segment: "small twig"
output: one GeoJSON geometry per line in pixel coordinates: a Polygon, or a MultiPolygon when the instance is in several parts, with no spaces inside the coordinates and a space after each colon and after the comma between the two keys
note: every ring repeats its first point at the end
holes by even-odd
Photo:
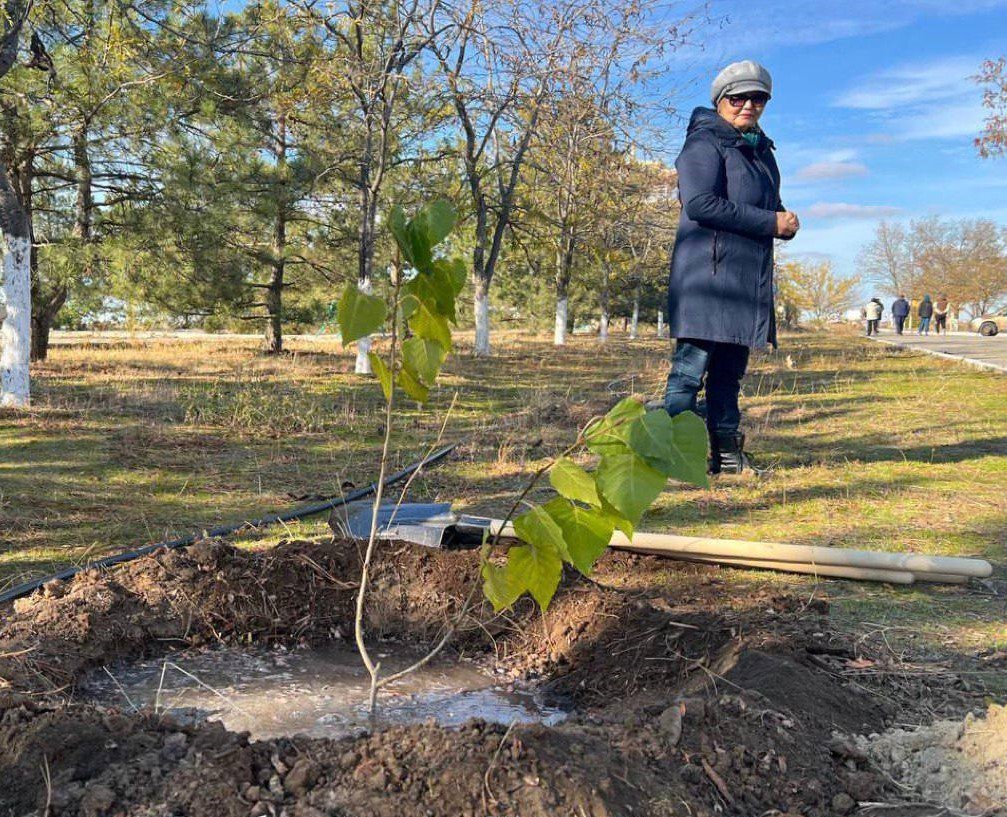
{"type": "Polygon", "coordinates": [[[162,666],[159,684],[155,694],[154,711],[155,716],[158,714],[160,706],[161,697],[167,666],[167,661],[162,666]]]}
{"type": "Polygon", "coordinates": [[[116,686],[125,699],[127,703],[132,709],[135,712],[139,711],[138,708],[130,698],[121,684],[109,670],[106,665],[101,668],[106,673],[116,686]]]}
{"type": "Polygon", "coordinates": [[[490,778],[491,774],[508,739],[514,727],[518,722],[515,718],[509,725],[498,746],[484,775],[483,784],[484,784],[483,799],[484,810],[488,813],[489,809],[487,801],[487,796],[493,803],[497,802],[491,788],[490,778]]]}
{"type": "Polygon", "coordinates": [[[203,681],[195,675],[175,663],[166,661],[162,668],[162,681],[164,676],[164,668],[169,666],[179,672],[195,681],[198,685],[204,688],[220,698],[230,707],[244,715],[251,717],[250,714],[237,705],[221,692],[203,681]]]}
{"type": "Polygon", "coordinates": [[[52,788],[51,773],[48,761],[47,755],[43,754],[43,762],[40,766],[42,776],[46,789],[46,798],[42,813],[42,817],[48,817],[50,813],[52,794],[52,788]]]}
{"type": "Polygon", "coordinates": [[[704,758],[701,758],[701,764],[704,771],[723,798],[732,806],[736,806],[736,802],[723,779],[704,758]]]}

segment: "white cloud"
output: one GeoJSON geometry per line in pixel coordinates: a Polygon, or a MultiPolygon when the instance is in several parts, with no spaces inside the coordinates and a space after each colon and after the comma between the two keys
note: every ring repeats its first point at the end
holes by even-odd
{"type": "Polygon", "coordinates": [[[902,212],[901,208],[889,206],[869,205],[862,205],[838,202],[819,202],[812,205],[805,210],[806,214],[812,217],[826,219],[875,219],[892,217],[898,215],[902,212]]]}
{"type": "Polygon", "coordinates": [[[952,17],[977,13],[1007,6],[1007,0],[820,0],[808,3],[797,3],[792,0],[721,0],[710,9],[711,26],[703,34],[713,33],[713,41],[676,51],[676,58],[687,57],[702,63],[719,64],[727,60],[745,58],[744,48],[751,43],[758,43],[761,48],[785,47],[817,44],[891,31],[911,25],[925,18],[952,17]]]}
{"type": "Polygon", "coordinates": [[[872,123],[880,127],[881,131],[866,136],[864,141],[874,144],[931,139],[960,139],[978,135],[982,129],[985,116],[980,92],[972,78],[978,70],[982,57],[961,55],[932,60],[927,63],[914,62],[890,67],[856,81],[856,85],[842,94],[833,102],[833,106],[862,111],[866,124],[872,123]]]}
{"type": "Polygon", "coordinates": [[[813,181],[834,180],[867,175],[868,169],[864,164],[844,161],[823,161],[807,165],[798,170],[796,174],[797,179],[807,181],[813,181]]]}
{"type": "Polygon", "coordinates": [[[938,103],[961,99],[966,92],[978,98],[975,85],[971,78],[978,72],[981,59],[970,56],[956,56],[923,63],[905,64],[888,68],[858,81],[856,87],[845,92],[834,102],[834,106],[865,110],[877,110],[897,112],[907,106],[926,106],[939,115],[938,103]]]}
{"type": "Polygon", "coordinates": [[[972,102],[942,108],[936,116],[912,116],[899,125],[898,132],[902,139],[919,139],[976,137],[982,131],[986,114],[981,104],[978,93],[976,92],[976,99],[972,102]]]}

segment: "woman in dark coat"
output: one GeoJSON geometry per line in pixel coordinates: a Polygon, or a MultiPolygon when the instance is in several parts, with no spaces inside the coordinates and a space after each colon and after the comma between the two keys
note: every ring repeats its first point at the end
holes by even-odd
{"type": "Polygon", "coordinates": [[[773,238],[791,239],[800,227],[796,214],[786,211],[779,198],[780,175],[773,153],[774,145],[757,124],[773,92],[771,76],[761,65],[746,60],[726,67],[715,79],[710,92],[715,109],[697,108],[692,115],[683,149],[676,162],[682,211],[672,260],[668,298],[669,329],[677,341],[665,394],[665,409],[672,415],[695,409],[697,395],[705,379],[707,422],[711,445],[711,472],[739,472],[752,466],[745,454],[738,397],[750,349],[777,344],[773,292],[773,238]]]}

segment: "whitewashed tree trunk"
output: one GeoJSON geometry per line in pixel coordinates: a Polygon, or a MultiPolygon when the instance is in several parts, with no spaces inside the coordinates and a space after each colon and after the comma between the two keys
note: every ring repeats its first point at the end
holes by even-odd
{"type": "Polygon", "coordinates": [[[474,355],[479,356],[487,356],[491,355],[490,339],[489,286],[481,279],[477,279],[475,283],[474,308],[475,326],[475,338],[474,355]]]}
{"type": "Polygon", "coordinates": [[[657,317],[657,335],[660,339],[664,337],[664,314],[663,310],[659,310],[657,317]]]}
{"type": "Polygon", "coordinates": [[[635,292],[632,315],[630,329],[630,338],[635,340],[638,336],[640,305],[640,291],[638,286],[635,292]]]}
{"type": "MultiPolygon", "coordinates": [[[[355,373],[360,374],[371,374],[372,370],[370,360],[368,356],[372,346],[372,339],[370,335],[357,340],[357,352],[355,364],[355,373]]],[[[370,277],[362,280],[358,280],[358,289],[365,294],[371,294],[372,288],[370,277]]]]}
{"type": "Polygon", "coordinates": [[[7,313],[0,328],[0,406],[28,407],[30,399],[29,365],[31,342],[30,257],[31,246],[30,239],[23,237],[3,236],[2,291],[7,313]]]}
{"type": "Polygon", "coordinates": [[[557,300],[555,311],[554,345],[560,346],[565,344],[567,336],[567,331],[569,311],[569,301],[568,297],[564,297],[557,300]]]}
{"type": "Polygon", "coordinates": [[[603,309],[600,316],[599,333],[599,340],[602,342],[606,342],[608,338],[609,322],[609,315],[607,309],[603,309]]]}

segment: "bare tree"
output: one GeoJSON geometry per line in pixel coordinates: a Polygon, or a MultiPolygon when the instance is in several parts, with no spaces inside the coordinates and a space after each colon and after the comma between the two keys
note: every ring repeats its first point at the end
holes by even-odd
{"type": "Polygon", "coordinates": [[[983,133],[974,141],[981,157],[1003,156],[1007,151],[1007,57],[1002,56],[997,59],[991,59],[984,62],[981,68],[981,72],[976,78],[979,83],[983,85],[983,103],[988,112],[983,133]]]}
{"type": "MultiPolygon", "coordinates": [[[[30,279],[31,235],[30,224],[20,195],[14,184],[7,156],[0,156],[0,231],[2,235],[2,304],[6,313],[0,329],[0,406],[26,407],[31,399],[29,383],[31,316],[30,279]]],[[[0,79],[9,72],[17,60],[21,32],[30,9],[30,0],[6,0],[0,19],[0,79]]]]}
{"type": "Polygon", "coordinates": [[[448,87],[449,98],[463,133],[461,156],[474,221],[473,272],[475,312],[475,355],[490,354],[489,291],[515,205],[516,191],[548,100],[556,92],[561,74],[589,47],[591,30],[607,12],[602,0],[470,0],[460,5],[444,5],[435,25],[443,17],[450,21],[452,34],[434,45],[435,54],[448,87]]]}
{"type": "MultiPolygon", "coordinates": [[[[403,159],[395,154],[407,137],[401,121],[403,108],[409,97],[409,70],[443,32],[434,21],[439,7],[439,0],[412,0],[374,3],[352,0],[318,5],[312,0],[303,0],[298,5],[318,23],[332,44],[333,82],[344,84],[353,124],[342,136],[345,157],[334,164],[333,171],[355,190],[359,212],[357,236],[357,281],[361,291],[368,292],[372,289],[379,206],[389,171],[403,159]]],[[[370,373],[370,338],[357,342],[356,373],[370,373]]]]}
{"type": "Polygon", "coordinates": [[[912,251],[909,233],[901,224],[882,221],[877,226],[874,238],[861,251],[857,260],[859,269],[866,280],[878,286],[886,293],[893,295],[914,293],[918,287],[919,274],[912,257],[912,251]]]}

